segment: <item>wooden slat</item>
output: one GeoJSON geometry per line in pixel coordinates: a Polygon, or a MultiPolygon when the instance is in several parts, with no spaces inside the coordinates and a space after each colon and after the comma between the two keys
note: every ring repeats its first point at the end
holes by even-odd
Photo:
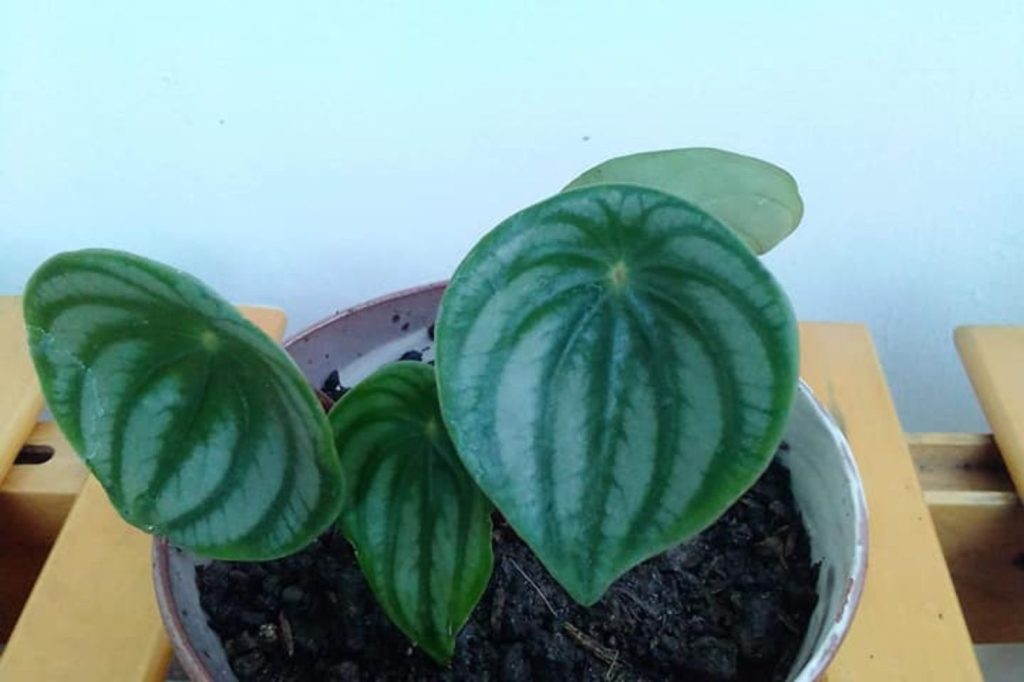
{"type": "Polygon", "coordinates": [[[0,296],[0,482],[4,478],[22,445],[34,427],[42,405],[42,397],[28,351],[21,307],[21,298],[13,296],[0,296]]]}
{"type": "Polygon", "coordinates": [[[987,491],[1012,492],[1014,488],[993,437],[989,434],[943,433],[918,433],[906,435],[906,439],[916,467],[921,486],[926,492],[935,491],[987,491]]]}
{"type": "Polygon", "coordinates": [[[161,680],[172,656],[158,613],[149,572],[151,537],[125,523],[114,511],[100,485],[89,476],[44,566],[0,660],[0,680],[161,680]]]}
{"type": "Polygon", "coordinates": [[[1024,564],[1024,511],[992,437],[987,434],[909,434],[907,438],[930,512],[974,643],[1003,643],[1024,641],[1024,564]]]}
{"type": "Polygon", "coordinates": [[[42,464],[14,466],[0,486],[0,544],[7,545],[52,546],[87,476],[86,468],[62,435],[54,422],[38,423],[25,444],[51,447],[53,451],[52,459],[42,464]]]}
{"type": "Polygon", "coordinates": [[[867,680],[982,680],[967,629],[915,471],[870,335],[862,325],[813,323],[801,325],[802,361],[801,373],[844,429],[856,457],[865,485],[870,523],[869,565],[867,582],[858,614],[826,677],[831,682],[861,682],[867,680]]]}
{"type": "Polygon", "coordinates": [[[53,457],[44,463],[14,465],[0,486],[0,605],[0,643],[7,640],[67,516],[86,478],[86,469],[62,436],[53,422],[39,423],[26,444],[53,448],[53,457]]]}
{"type": "Polygon", "coordinates": [[[1020,564],[1024,551],[1024,510],[1013,492],[961,492],[940,491],[927,494],[928,504],[972,639],[977,643],[1003,643],[1024,641],[1024,574],[1020,564]]]}
{"type": "Polygon", "coordinates": [[[954,339],[962,360],[1018,492],[1024,496],[1024,327],[966,326],[955,329],[954,339]]]}
{"type": "MultiPolygon", "coordinates": [[[[95,681],[123,680],[130,681],[163,680],[172,652],[158,612],[152,586],[150,561],[151,537],[125,523],[113,509],[100,485],[89,476],[52,549],[6,647],[0,658],[0,680],[95,681]]],[[[285,327],[284,314],[276,309],[243,309],[244,313],[275,338],[281,338],[285,327]]]]}

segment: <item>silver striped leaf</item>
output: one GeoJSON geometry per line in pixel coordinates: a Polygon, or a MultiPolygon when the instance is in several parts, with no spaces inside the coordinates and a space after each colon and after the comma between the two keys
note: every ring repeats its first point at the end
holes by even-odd
{"type": "Polygon", "coordinates": [[[638,186],[600,185],[560,194],[512,216],[487,235],[462,262],[443,296],[436,333],[439,399],[451,437],[469,473],[557,580],[582,604],[591,605],[628,568],[673,546],[709,525],[758,478],[779,442],[797,387],[797,330],[789,302],[774,278],[730,230],[696,206],[659,191],[638,186]]]}
{"type": "Polygon", "coordinates": [[[439,662],[446,663],[453,655],[456,636],[479,600],[487,584],[492,566],[490,504],[468,475],[454,450],[440,416],[433,369],[413,361],[386,365],[347,393],[329,414],[345,475],[353,484],[353,492],[340,517],[339,526],[355,548],[360,566],[384,612],[402,631],[439,662]]]}
{"type": "Polygon", "coordinates": [[[803,203],[794,178],[783,169],[755,158],[712,148],[687,148],[634,154],[612,159],[589,169],[567,186],[567,190],[596,184],[619,183],[642,185],[670,193],[696,205],[734,230],[755,253],[764,254],[797,228],[803,214],[803,203]]]}
{"type": "Polygon", "coordinates": [[[112,503],[129,523],[210,558],[249,560],[268,559],[290,554],[306,545],[335,521],[343,499],[343,481],[326,416],[297,367],[280,347],[205,285],[185,273],[131,254],[106,250],[87,250],[60,254],[45,262],[31,278],[24,296],[24,313],[31,353],[49,408],[65,436],[104,487],[112,503]]]}

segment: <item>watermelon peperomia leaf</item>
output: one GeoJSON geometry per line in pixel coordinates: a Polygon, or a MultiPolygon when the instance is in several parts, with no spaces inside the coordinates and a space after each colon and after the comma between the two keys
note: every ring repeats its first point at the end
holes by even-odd
{"type": "Polygon", "coordinates": [[[99,480],[121,515],[130,523],[205,556],[227,559],[269,559],[295,552],[335,521],[343,500],[343,480],[327,419],[297,367],[282,349],[206,286],[187,274],[131,254],[107,250],[86,250],[60,254],[45,262],[33,275],[25,291],[24,312],[31,352],[47,403],[65,436],[99,480]]]}
{"type": "Polygon", "coordinates": [[[803,205],[795,180],[783,169],[755,158],[711,148],[688,148],[633,154],[608,160],[586,171],[567,186],[567,190],[598,184],[617,183],[642,185],[667,192],[694,204],[734,230],[755,253],[764,254],[795,229],[803,216],[803,205]]]}
{"type": "Polygon", "coordinates": [[[383,367],[347,393],[329,413],[345,475],[353,484],[353,492],[338,520],[343,532],[355,547],[360,566],[381,606],[394,623],[437,661],[446,662],[453,656],[455,638],[487,586],[492,566],[490,504],[466,472],[452,446],[439,411],[433,370],[424,364],[401,362],[383,367]]]}
{"type": "Polygon", "coordinates": [[[553,575],[579,603],[593,604],[617,577],[636,564],[676,544],[710,524],[752,484],[767,465],[781,437],[797,384],[797,332],[789,302],[776,281],[735,234],[701,209],[674,196],[638,185],[598,185],[556,195],[507,219],[484,238],[462,262],[444,294],[435,333],[439,399],[450,435],[469,473],[553,575]]]}

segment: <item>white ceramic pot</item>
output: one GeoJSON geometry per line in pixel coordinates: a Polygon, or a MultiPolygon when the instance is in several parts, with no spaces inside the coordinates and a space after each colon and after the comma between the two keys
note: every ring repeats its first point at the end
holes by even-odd
{"type": "MultiPolygon", "coordinates": [[[[812,562],[821,562],[817,588],[818,600],[788,680],[808,682],[822,676],[849,627],[861,595],[867,566],[867,515],[862,486],[850,448],[839,428],[802,381],[784,438],[790,447],[781,457],[789,469],[794,497],[810,536],[812,562]]],[[[351,386],[386,362],[393,361],[409,348],[426,349],[428,359],[432,345],[427,329],[433,322],[444,285],[439,283],[390,295],[339,313],[287,340],[287,350],[314,386],[320,386],[331,372],[338,369],[343,385],[351,386]]],[[[195,583],[195,567],[204,561],[158,540],[154,544],[154,579],[160,610],[179,661],[193,680],[235,681],[219,638],[208,626],[195,583]]]]}

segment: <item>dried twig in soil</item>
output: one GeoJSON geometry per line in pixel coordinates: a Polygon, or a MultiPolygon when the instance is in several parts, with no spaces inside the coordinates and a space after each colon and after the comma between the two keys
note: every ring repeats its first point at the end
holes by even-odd
{"type": "Polygon", "coordinates": [[[557,613],[553,606],[539,586],[529,576],[519,565],[515,560],[510,557],[507,559],[517,571],[537,593],[553,616],[557,617],[557,613]]]}
{"type": "Polygon", "coordinates": [[[592,653],[595,657],[609,665],[613,665],[617,663],[619,656],[619,652],[604,646],[594,639],[570,623],[565,623],[564,628],[569,636],[579,643],[582,647],[592,653]]]}
{"type": "Polygon", "coordinates": [[[278,615],[280,630],[285,648],[289,658],[294,655],[294,642],[293,635],[290,623],[282,609],[278,615]]]}
{"type": "MultiPolygon", "coordinates": [[[[562,626],[566,633],[584,649],[609,666],[604,679],[610,680],[614,670],[619,663],[619,651],[604,646],[599,642],[582,631],[571,623],[567,622],[562,626]]],[[[557,617],[557,613],[550,601],[538,585],[519,565],[514,559],[508,557],[508,560],[516,570],[536,592],[553,616],[557,617]]]]}

